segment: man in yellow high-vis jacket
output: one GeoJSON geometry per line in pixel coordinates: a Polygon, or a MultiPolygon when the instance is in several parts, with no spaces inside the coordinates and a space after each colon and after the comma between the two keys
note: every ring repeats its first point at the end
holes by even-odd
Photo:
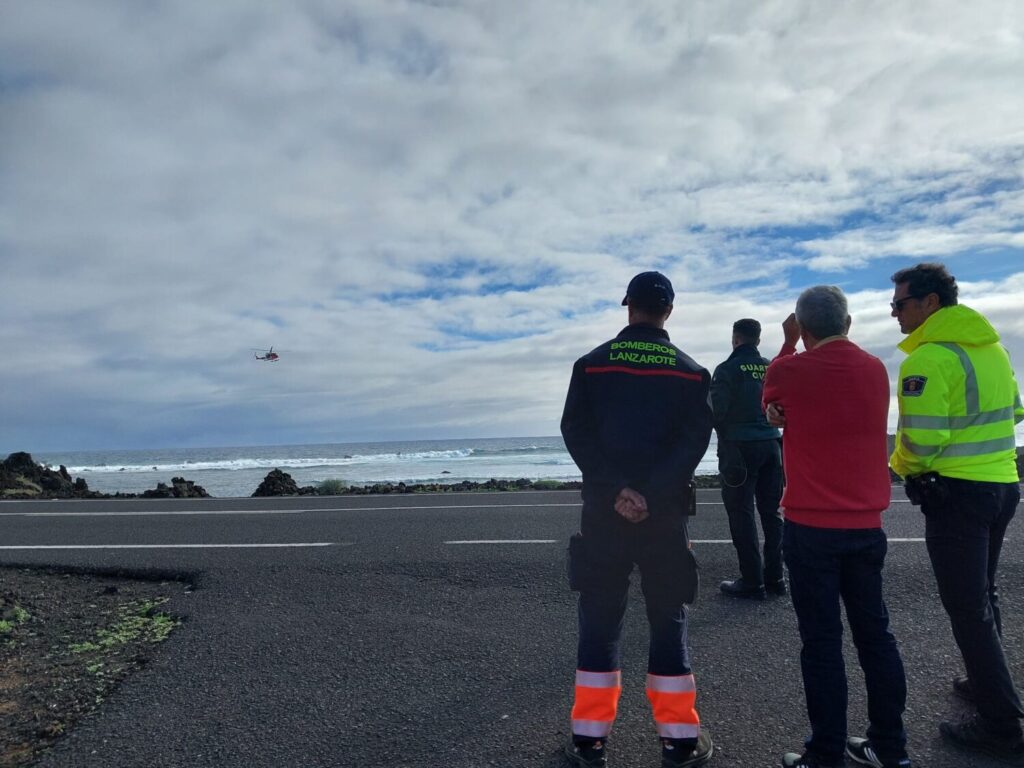
{"type": "Polygon", "coordinates": [[[977,705],[977,715],[965,722],[941,722],[941,735],[956,746],[996,757],[1016,765],[1024,765],[1024,740],[1020,723],[1024,710],[1007,666],[1002,646],[996,570],[1005,533],[1021,497],[1015,459],[1015,424],[1024,418],[1024,410],[1009,357],[992,325],[978,312],[957,303],[958,285],[942,264],[921,263],[893,274],[895,290],[891,308],[907,338],[898,346],[909,355],[900,367],[898,386],[899,423],[891,468],[906,480],[908,496],[926,515],[926,543],[941,598],[968,674],[954,680],[954,692],[977,705]]]}

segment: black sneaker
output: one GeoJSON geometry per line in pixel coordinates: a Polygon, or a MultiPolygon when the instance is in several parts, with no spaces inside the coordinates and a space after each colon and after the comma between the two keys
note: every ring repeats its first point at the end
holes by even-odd
{"type": "Polygon", "coordinates": [[[877,768],[910,768],[911,762],[909,758],[905,756],[897,759],[889,758],[883,759],[878,756],[874,748],[868,739],[857,737],[848,737],[846,746],[845,754],[856,763],[877,768]]]}
{"type": "Polygon", "coordinates": [[[984,754],[1014,766],[1024,766],[1024,739],[1020,734],[1006,735],[995,732],[977,715],[963,722],[955,722],[945,721],[940,723],[939,728],[942,737],[955,746],[968,751],[984,754]]]}
{"type": "Polygon", "coordinates": [[[565,754],[574,765],[583,768],[605,768],[607,764],[605,744],[601,739],[579,743],[571,742],[565,747],[565,754]]]}
{"type": "Polygon", "coordinates": [[[976,698],[974,690],[968,677],[963,676],[954,678],[952,684],[953,693],[965,702],[972,704],[976,704],[976,698]]]}
{"type": "Polygon", "coordinates": [[[751,585],[740,578],[735,580],[729,580],[721,582],[720,587],[721,591],[725,594],[732,597],[759,600],[764,600],[766,597],[766,591],[764,585],[751,585]]]}
{"type": "Polygon", "coordinates": [[[783,768],[842,768],[842,763],[828,763],[820,762],[809,753],[806,752],[802,754],[793,752],[783,754],[782,763],[783,768]]]}
{"type": "Polygon", "coordinates": [[[765,588],[768,593],[779,596],[785,596],[787,593],[787,586],[784,578],[779,580],[766,581],[765,588]]]}
{"type": "Polygon", "coordinates": [[[662,739],[662,768],[689,768],[705,764],[713,754],[713,744],[711,738],[703,728],[700,732],[695,746],[682,746],[670,739],[662,739]]]}

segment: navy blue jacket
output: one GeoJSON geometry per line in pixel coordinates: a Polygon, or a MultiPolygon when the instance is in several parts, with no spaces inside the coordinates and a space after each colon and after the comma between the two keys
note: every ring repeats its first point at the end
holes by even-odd
{"type": "Polygon", "coordinates": [[[762,409],[763,378],[770,361],[760,355],[757,347],[752,344],[745,344],[735,348],[729,358],[716,368],[711,382],[711,397],[714,415],[714,425],[720,441],[756,441],[780,438],[779,431],[768,424],[762,409]]]}
{"type": "Polygon", "coordinates": [[[712,428],[712,412],[709,398],[710,374],[671,343],[665,330],[635,323],[575,362],[561,422],[561,431],[567,448],[583,475],[584,520],[609,524],[627,523],[612,508],[618,492],[627,486],[645,495],[652,522],[657,527],[659,519],[682,517],[690,480],[708,445],[712,428]]]}

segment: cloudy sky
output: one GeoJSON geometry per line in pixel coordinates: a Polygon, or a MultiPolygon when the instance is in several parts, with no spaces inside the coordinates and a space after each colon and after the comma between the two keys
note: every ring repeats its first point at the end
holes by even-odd
{"type": "Polygon", "coordinates": [[[781,340],[780,324],[805,286],[832,282],[849,293],[854,320],[851,336],[897,370],[901,335],[888,310],[891,272],[919,260],[942,260],[959,277],[963,300],[992,318],[1024,376],[1024,7],[1014,2],[880,2],[545,0],[105,2],[0,0],[0,452],[556,434],[572,361],[625,324],[620,299],[631,274],[660,268],[677,286],[676,310],[667,327],[674,341],[709,368],[728,356],[731,321],[753,315],[766,326],[762,351],[773,356],[781,340]],[[274,346],[277,363],[256,362],[252,349],[274,346]]]}

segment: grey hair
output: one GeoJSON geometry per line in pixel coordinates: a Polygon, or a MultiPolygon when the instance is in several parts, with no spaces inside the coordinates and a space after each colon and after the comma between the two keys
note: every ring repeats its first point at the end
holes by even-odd
{"type": "Polygon", "coordinates": [[[798,298],[795,313],[800,326],[817,339],[821,340],[832,336],[845,334],[847,329],[848,307],[846,297],[837,286],[819,285],[805,290],[798,298]]]}

